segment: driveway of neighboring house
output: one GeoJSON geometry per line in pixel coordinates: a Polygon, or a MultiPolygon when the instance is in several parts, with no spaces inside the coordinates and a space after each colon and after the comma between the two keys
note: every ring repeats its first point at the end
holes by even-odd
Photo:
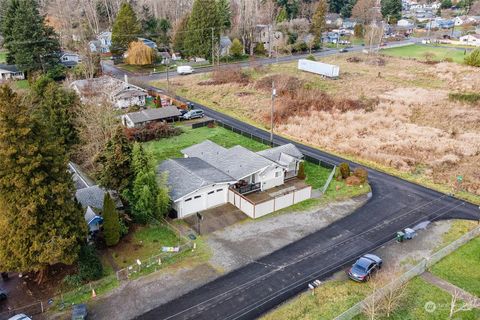
{"type": "Polygon", "coordinates": [[[208,209],[201,212],[203,219],[199,222],[197,215],[193,214],[183,219],[189,225],[191,229],[203,235],[211,233],[217,230],[221,230],[228,226],[232,225],[240,221],[244,220],[248,218],[248,216],[242,212],[242,211],[229,203],[228,203],[223,205],[208,209]],[[198,231],[199,223],[200,222],[200,232],[198,231]]]}

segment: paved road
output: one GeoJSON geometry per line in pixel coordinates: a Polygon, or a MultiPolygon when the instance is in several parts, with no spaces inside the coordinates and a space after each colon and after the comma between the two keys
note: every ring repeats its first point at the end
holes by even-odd
{"type": "MultiPolygon", "coordinates": [[[[234,271],[167,304],[162,305],[139,317],[141,319],[252,319],[257,317],[307,288],[307,283],[315,279],[323,279],[346,266],[363,253],[371,251],[393,239],[396,232],[406,227],[411,227],[422,221],[456,218],[471,219],[480,219],[480,209],[474,205],[369,168],[369,174],[373,195],[365,205],[346,217],[308,236],[246,266],[234,271]]],[[[220,113],[197,104],[197,108],[205,109],[206,115],[243,131],[268,139],[269,133],[220,113]]],[[[275,135],[274,142],[280,144],[291,142],[297,145],[304,154],[325,161],[337,164],[346,160],[338,157],[275,135]]]]}
{"type": "MultiPolygon", "coordinates": [[[[147,83],[151,81],[162,80],[166,79],[166,73],[164,72],[153,74],[144,75],[132,73],[118,68],[113,65],[112,61],[108,61],[102,60],[102,68],[105,74],[109,74],[118,78],[123,79],[125,74],[131,79],[141,82],[147,83]]],[[[306,58],[309,54],[294,54],[296,55],[283,56],[276,58],[261,58],[256,60],[256,63],[263,65],[292,62],[302,58],[306,58]]],[[[421,38],[414,38],[403,41],[393,42],[382,48],[386,48],[421,42],[421,38]]],[[[320,51],[312,53],[317,57],[323,57],[337,54],[341,54],[338,49],[329,49],[327,48],[320,51]]],[[[215,68],[212,67],[195,68],[195,74],[210,72],[215,68]]],[[[351,52],[362,51],[366,47],[358,45],[348,49],[351,52]]],[[[236,64],[242,67],[246,67],[250,65],[249,61],[237,62],[236,64]]],[[[175,70],[169,71],[169,77],[172,78],[179,76],[175,70]]]]}

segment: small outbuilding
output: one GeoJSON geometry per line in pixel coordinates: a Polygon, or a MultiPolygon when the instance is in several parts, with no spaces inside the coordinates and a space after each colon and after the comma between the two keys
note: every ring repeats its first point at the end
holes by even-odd
{"type": "Polygon", "coordinates": [[[148,123],[154,122],[165,121],[172,121],[176,120],[180,117],[181,113],[177,107],[172,105],[168,105],[160,108],[143,110],[136,112],[128,113],[122,116],[122,124],[129,128],[134,128],[143,126],[148,123]]]}

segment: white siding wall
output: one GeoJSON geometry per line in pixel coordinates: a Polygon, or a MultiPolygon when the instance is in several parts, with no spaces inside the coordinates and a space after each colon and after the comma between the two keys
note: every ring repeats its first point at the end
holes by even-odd
{"type": "Polygon", "coordinates": [[[280,196],[275,198],[275,210],[279,210],[287,207],[293,204],[294,204],[293,199],[294,199],[293,195],[295,194],[293,192],[282,196],[280,196]]]}
{"type": "Polygon", "coordinates": [[[311,198],[311,194],[312,188],[310,187],[306,188],[301,190],[295,191],[294,198],[294,203],[297,203],[311,198]]]}
{"type": "Polygon", "coordinates": [[[259,218],[270,213],[274,211],[274,201],[272,200],[264,202],[263,202],[255,206],[255,218],[259,218]]]}
{"type": "Polygon", "coordinates": [[[273,167],[266,169],[263,173],[259,175],[259,180],[256,180],[261,183],[261,191],[266,190],[283,184],[284,182],[284,176],[283,169],[279,167],[273,167]]]}
{"type": "Polygon", "coordinates": [[[143,96],[139,97],[133,97],[129,99],[119,99],[115,101],[115,104],[116,108],[123,109],[125,109],[131,106],[137,105],[140,106],[144,106],[146,102],[145,97],[146,96],[143,96]]]}
{"type": "Polygon", "coordinates": [[[254,205],[251,203],[247,201],[242,199],[241,206],[241,208],[240,208],[243,212],[249,216],[249,217],[254,218],[254,205]]]}
{"type": "Polygon", "coordinates": [[[220,205],[227,203],[228,185],[226,184],[219,184],[221,185],[208,186],[198,190],[191,194],[174,203],[174,208],[177,212],[178,218],[183,218],[189,215],[220,205]]]}

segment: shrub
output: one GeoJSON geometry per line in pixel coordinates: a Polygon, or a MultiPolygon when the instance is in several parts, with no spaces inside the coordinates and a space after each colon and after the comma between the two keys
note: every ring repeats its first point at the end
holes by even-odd
{"type": "Polygon", "coordinates": [[[230,53],[232,57],[236,58],[240,58],[243,54],[243,48],[242,44],[239,39],[235,38],[232,42],[232,44],[230,48],[230,53]]]}
{"type": "Polygon", "coordinates": [[[351,176],[346,178],[345,183],[348,185],[360,185],[361,183],[361,182],[360,178],[359,178],[355,176],[351,176]]]}
{"type": "Polygon", "coordinates": [[[142,127],[136,128],[126,128],[125,133],[127,137],[130,141],[144,142],[157,139],[175,136],[181,134],[181,129],[173,126],[165,122],[157,122],[155,123],[149,123],[142,127]]]}
{"type": "Polygon", "coordinates": [[[297,52],[304,52],[308,50],[308,46],[305,42],[301,41],[303,42],[296,42],[293,47],[294,51],[297,52]]]}
{"type": "Polygon", "coordinates": [[[245,85],[249,83],[249,76],[243,71],[239,65],[236,64],[232,65],[227,65],[216,68],[212,73],[211,80],[203,84],[216,85],[230,83],[237,83],[245,85]]]}
{"type": "Polygon", "coordinates": [[[364,183],[368,181],[368,172],[366,169],[362,168],[359,167],[354,170],[353,175],[358,178],[359,178],[361,183],[364,183]]]}
{"type": "Polygon", "coordinates": [[[339,169],[342,177],[344,179],[348,178],[350,175],[350,168],[348,163],[344,162],[339,165],[339,169]]]}
{"type": "Polygon", "coordinates": [[[354,57],[350,57],[345,60],[348,62],[353,63],[357,63],[362,61],[359,57],[353,56],[354,57]]]}
{"type": "Polygon", "coordinates": [[[474,50],[464,59],[465,63],[465,64],[476,67],[480,67],[480,49],[478,48],[474,50]]]}
{"type": "Polygon", "coordinates": [[[450,57],[446,57],[446,59],[445,57],[443,61],[446,62],[453,62],[453,58],[450,57]]]}
{"type": "Polygon", "coordinates": [[[68,288],[75,288],[80,286],[84,283],[83,282],[81,278],[78,274],[74,274],[72,275],[68,275],[64,277],[63,282],[68,288]]]}
{"type": "Polygon", "coordinates": [[[304,165],[304,162],[300,162],[299,165],[297,176],[298,179],[304,180],[306,177],[304,165]]]}
{"type": "Polygon", "coordinates": [[[316,59],[314,55],[313,54],[309,54],[306,58],[307,60],[316,61],[316,59]]]}
{"type": "Polygon", "coordinates": [[[260,42],[256,44],[254,48],[254,53],[257,55],[264,55],[266,54],[266,50],[264,44],[261,42],[260,42]]]}
{"type": "Polygon", "coordinates": [[[89,245],[83,245],[80,251],[78,263],[78,275],[83,282],[86,282],[100,279],[103,275],[103,267],[94,247],[89,245]]]}

